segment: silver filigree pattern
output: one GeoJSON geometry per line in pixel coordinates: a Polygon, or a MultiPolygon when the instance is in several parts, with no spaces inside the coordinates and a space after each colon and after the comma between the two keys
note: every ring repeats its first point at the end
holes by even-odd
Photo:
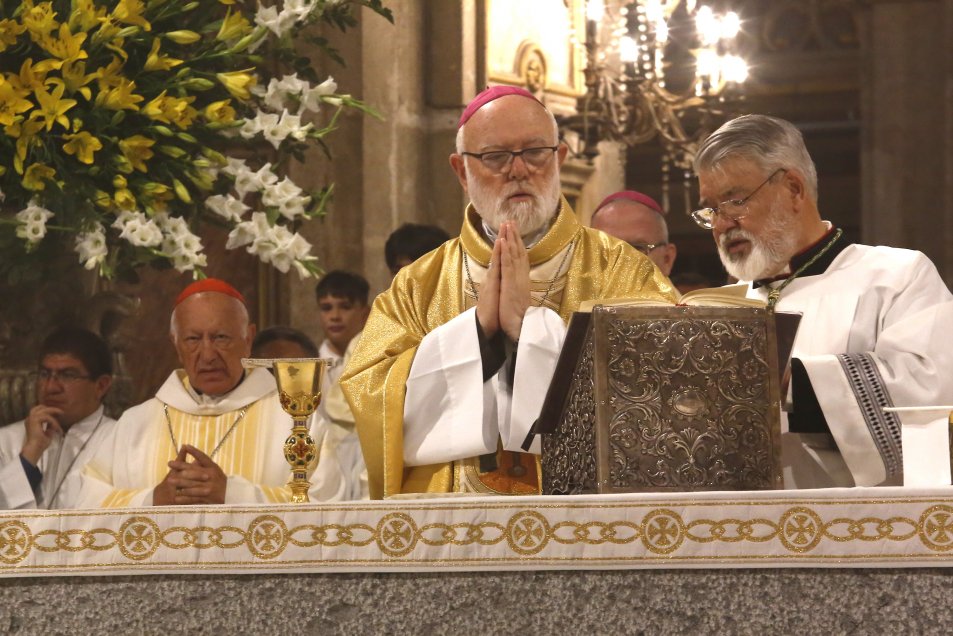
{"type": "Polygon", "coordinates": [[[595,405],[593,383],[593,339],[591,329],[586,338],[573,377],[566,402],[565,415],[553,433],[542,436],[542,468],[543,478],[542,493],[547,494],[578,494],[599,492],[596,485],[595,405]]]}
{"type": "Polygon", "coordinates": [[[558,428],[544,444],[544,484],[546,493],[773,489],[781,487],[780,468],[779,395],[773,316],[765,311],[747,308],[699,308],[596,307],[587,338],[592,355],[577,365],[571,393],[558,428]],[[595,429],[596,489],[572,480],[581,464],[579,438],[595,429]],[[586,387],[585,376],[591,377],[592,399],[579,400],[576,393],[586,387]]]}

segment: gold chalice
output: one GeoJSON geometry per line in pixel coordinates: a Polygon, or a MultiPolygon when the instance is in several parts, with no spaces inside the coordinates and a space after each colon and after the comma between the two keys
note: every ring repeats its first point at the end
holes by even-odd
{"type": "Polygon", "coordinates": [[[310,483],[308,479],[308,471],[317,461],[318,453],[315,443],[308,430],[307,421],[317,408],[321,400],[323,379],[330,361],[322,358],[289,358],[285,359],[244,359],[245,366],[270,366],[274,370],[279,392],[279,398],[282,409],[293,418],[292,432],[286,440],[283,448],[285,457],[291,467],[292,476],[288,484],[292,492],[291,503],[308,503],[310,483]]]}

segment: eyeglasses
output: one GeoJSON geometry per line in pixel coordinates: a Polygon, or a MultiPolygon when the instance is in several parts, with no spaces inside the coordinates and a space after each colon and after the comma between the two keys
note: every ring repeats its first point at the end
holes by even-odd
{"type": "Polygon", "coordinates": [[[499,175],[510,166],[516,157],[521,157],[527,166],[532,169],[538,169],[544,167],[558,148],[558,144],[553,146],[533,147],[517,151],[504,150],[492,151],[481,153],[463,152],[459,154],[476,158],[489,170],[499,175]]]}
{"type": "Polygon", "coordinates": [[[627,243],[643,254],[648,255],[652,251],[657,248],[662,247],[668,244],[667,242],[653,243],[645,243],[629,242],[627,243]]]}
{"type": "Polygon", "coordinates": [[[91,376],[80,372],[74,369],[54,370],[42,368],[31,374],[35,381],[40,382],[47,382],[54,379],[64,385],[73,384],[82,380],[90,380],[91,376]]]}
{"type": "Polygon", "coordinates": [[[721,203],[715,206],[698,209],[690,213],[696,224],[705,229],[711,229],[714,224],[715,215],[721,215],[724,219],[736,222],[747,216],[747,209],[742,209],[755,195],[765,185],[780,173],[786,172],[786,168],[779,168],[766,179],[749,194],[745,197],[740,199],[732,199],[721,203]]]}

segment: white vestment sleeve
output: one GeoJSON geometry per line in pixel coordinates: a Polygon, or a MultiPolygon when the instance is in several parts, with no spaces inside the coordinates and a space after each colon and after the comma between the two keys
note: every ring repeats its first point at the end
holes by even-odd
{"type": "Polygon", "coordinates": [[[875,435],[865,419],[864,412],[855,397],[853,388],[844,372],[840,359],[835,354],[801,358],[840,454],[850,470],[856,486],[872,486],[882,483],[887,477],[887,469],[875,440],[875,435]]]}
{"type": "MultiPolygon", "coordinates": [[[[505,379],[513,360],[508,360],[497,374],[484,383],[482,361],[476,329],[475,309],[470,309],[425,336],[418,348],[408,379],[404,411],[404,461],[407,466],[432,464],[462,459],[495,452],[500,438],[506,450],[519,450],[540,411],[567,329],[558,314],[546,308],[529,308],[525,315],[517,350],[514,386],[510,387],[505,379]]],[[[539,453],[538,439],[530,451],[539,453]]]]}
{"type": "Polygon", "coordinates": [[[0,465],[0,510],[27,509],[37,508],[37,503],[18,455],[0,465]]]}
{"type": "MultiPolygon", "coordinates": [[[[525,315],[517,351],[512,400],[509,419],[501,418],[500,435],[505,450],[521,451],[523,442],[540,413],[566,334],[567,329],[560,316],[548,308],[529,308],[525,315]]],[[[537,454],[541,452],[541,443],[537,435],[528,451],[537,454]]]]}
{"type": "Polygon", "coordinates": [[[484,422],[484,389],[482,361],[476,327],[475,308],[471,308],[424,336],[415,355],[407,381],[404,411],[404,463],[408,466],[433,464],[476,456],[496,451],[498,430],[484,422]]]}
{"type": "Polygon", "coordinates": [[[872,351],[831,355],[806,356],[801,358],[835,441],[858,486],[873,486],[902,474],[902,458],[899,417],[881,410],[886,406],[923,406],[949,404],[953,399],[953,349],[948,344],[949,328],[953,323],[953,302],[946,287],[929,261],[922,257],[909,280],[892,298],[877,298],[873,293],[861,300],[855,320],[867,315],[879,320],[882,327],[872,351]],[[878,311],[865,308],[865,301],[879,304],[878,311]]]}

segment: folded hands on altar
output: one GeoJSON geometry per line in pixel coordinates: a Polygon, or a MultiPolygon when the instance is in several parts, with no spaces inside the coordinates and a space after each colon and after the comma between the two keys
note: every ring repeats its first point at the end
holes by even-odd
{"type": "Polygon", "coordinates": [[[530,304],[530,270],[528,254],[519,232],[514,222],[506,221],[501,224],[499,235],[495,242],[486,280],[479,293],[476,311],[480,325],[487,337],[492,339],[501,329],[512,342],[518,341],[524,316],[530,304]]]}
{"type": "Polygon", "coordinates": [[[227,477],[220,467],[207,455],[193,446],[183,445],[175,459],[168,463],[170,470],[162,481],[153,490],[153,505],[224,504],[225,500],[227,477]],[[195,461],[187,461],[189,455],[195,461]]]}

